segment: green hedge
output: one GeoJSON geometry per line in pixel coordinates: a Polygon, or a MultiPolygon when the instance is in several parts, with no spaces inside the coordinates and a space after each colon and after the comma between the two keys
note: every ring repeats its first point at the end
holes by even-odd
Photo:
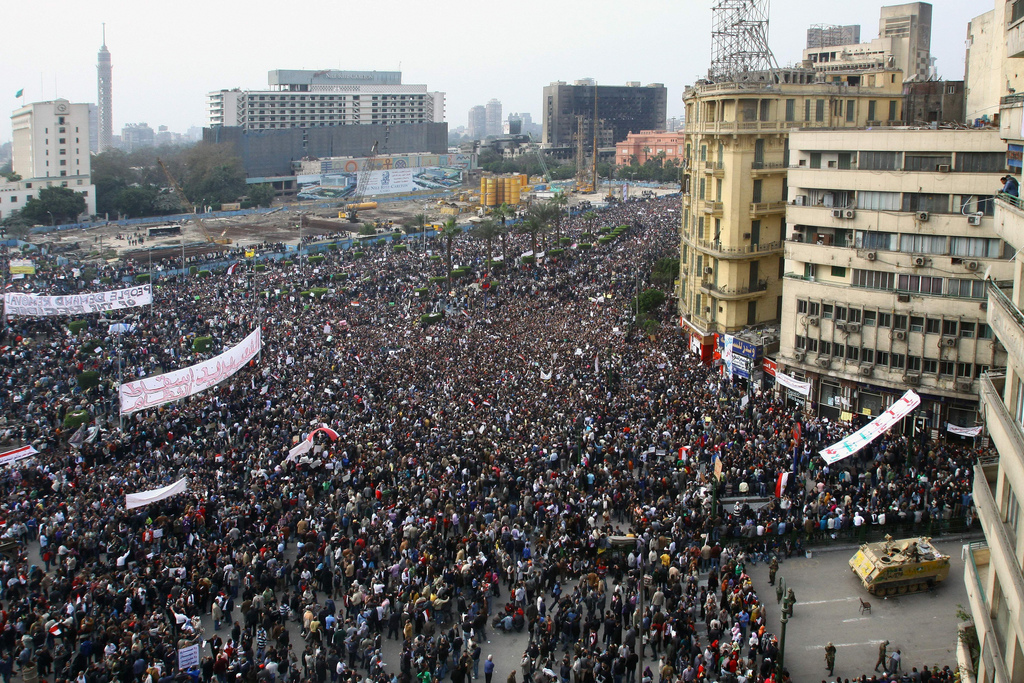
{"type": "Polygon", "coordinates": [[[448,278],[445,276],[434,276],[429,278],[429,282],[434,283],[438,283],[445,282],[448,278]]]}
{"type": "Polygon", "coordinates": [[[144,283],[150,281],[150,274],[146,273],[138,274],[135,277],[136,282],[144,283]]]}
{"type": "Polygon", "coordinates": [[[331,279],[336,281],[341,280],[343,280],[347,278],[347,273],[333,273],[331,279]]]}
{"type": "Polygon", "coordinates": [[[521,257],[521,262],[525,264],[530,264],[534,263],[536,259],[535,256],[525,256],[521,257]]]}
{"type": "Polygon", "coordinates": [[[436,255],[431,255],[428,260],[434,261],[438,261],[442,259],[441,255],[440,255],[434,254],[436,255]]]}
{"type": "Polygon", "coordinates": [[[496,269],[504,267],[504,261],[496,261],[490,260],[492,261],[486,261],[486,265],[492,269],[496,269]]]}
{"type": "Polygon", "coordinates": [[[429,291],[427,287],[421,287],[413,290],[415,295],[418,296],[422,296],[426,295],[429,291]]]}
{"type": "Polygon", "coordinates": [[[202,270],[198,271],[197,276],[201,278],[208,278],[212,276],[212,275],[211,271],[207,270],[202,270]]]}
{"type": "Polygon", "coordinates": [[[280,263],[283,267],[289,267],[293,265],[293,261],[289,260],[281,260],[280,263]]]}
{"type": "Polygon", "coordinates": [[[321,298],[329,292],[328,288],[318,287],[313,287],[311,290],[312,295],[316,298],[321,298]]]}
{"type": "Polygon", "coordinates": [[[571,244],[573,240],[569,237],[563,237],[559,238],[559,244],[563,245],[563,246],[571,244]]]}
{"type": "Polygon", "coordinates": [[[85,390],[98,386],[100,384],[99,373],[96,371],[84,371],[77,376],[77,383],[80,389],[85,390]]]}
{"type": "Polygon", "coordinates": [[[580,243],[577,245],[577,249],[582,250],[588,250],[592,249],[593,245],[590,243],[580,243]]]}
{"type": "Polygon", "coordinates": [[[112,284],[112,279],[108,277],[102,277],[104,278],[100,278],[100,282],[103,284],[112,284]]]}
{"type": "Polygon", "coordinates": [[[443,319],[445,313],[441,312],[436,313],[421,315],[421,323],[426,324],[433,324],[438,322],[443,319]]]}
{"type": "Polygon", "coordinates": [[[589,232],[585,232],[581,234],[581,240],[588,241],[593,240],[594,238],[594,234],[589,232]]]}
{"type": "Polygon", "coordinates": [[[613,238],[608,236],[605,236],[598,238],[598,242],[602,244],[607,244],[612,241],[613,241],[613,238]]]}
{"type": "Polygon", "coordinates": [[[339,250],[339,245],[336,243],[329,243],[327,246],[328,250],[335,251],[339,250]]]}
{"type": "Polygon", "coordinates": [[[325,257],[323,254],[314,254],[309,257],[309,263],[320,263],[324,261],[325,257]]]}
{"type": "Polygon", "coordinates": [[[75,320],[77,321],[72,321],[67,325],[71,333],[76,336],[84,329],[88,326],[87,321],[79,320],[75,320]]]}
{"type": "Polygon", "coordinates": [[[398,252],[402,252],[407,250],[407,245],[403,244],[397,244],[393,246],[393,251],[398,252]]]}
{"type": "Polygon", "coordinates": [[[65,416],[63,424],[65,429],[72,430],[79,428],[83,424],[89,422],[90,418],[88,411],[80,409],[78,410],[70,411],[65,416]]]}
{"type": "Polygon", "coordinates": [[[192,345],[193,350],[200,353],[203,353],[209,350],[213,342],[212,337],[208,336],[202,336],[194,338],[192,345]]]}
{"type": "Polygon", "coordinates": [[[89,341],[84,344],[80,347],[80,351],[85,354],[91,355],[97,353],[96,349],[101,347],[103,345],[97,341],[89,341]]]}
{"type": "Polygon", "coordinates": [[[199,272],[199,270],[198,266],[190,266],[188,270],[189,275],[194,275],[199,272]]]}
{"type": "Polygon", "coordinates": [[[353,254],[353,258],[358,259],[363,258],[365,254],[363,251],[355,251],[353,254]]]}
{"type": "Polygon", "coordinates": [[[469,275],[469,270],[464,268],[459,268],[451,271],[450,276],[456,279],[465,277],[469,275]]]}
{"type": "Polygon", "coordinates": [[[560,255],[564,253],[564,249],[560,248],[556,248],[558,249],[551,249],[546,253],[550,256],[556,256],[560,255]]]}
{"type": "Polygon", "coordinates": [[[266,270],[266,265],[264,264],[256,264],[253,269],[257,272],[262,272],[266,270]]]}

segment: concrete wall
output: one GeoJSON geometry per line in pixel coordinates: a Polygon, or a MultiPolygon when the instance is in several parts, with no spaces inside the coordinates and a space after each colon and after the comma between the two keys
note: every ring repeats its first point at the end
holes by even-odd
{"type": "Polygon", "coordinates": [[[311,157],[367,156],[376,141],[379,153],[397,154],[421,152],[439,154],[447,153],[447,123],[423,123],[398,125],[389,127],[381,125],[354,125],[262,131],[245,131],[239,127],[204,128],[204,142],[224,142],[234,145],[243,162],[248,177],[292,175],[292,162],[311,157]]]}

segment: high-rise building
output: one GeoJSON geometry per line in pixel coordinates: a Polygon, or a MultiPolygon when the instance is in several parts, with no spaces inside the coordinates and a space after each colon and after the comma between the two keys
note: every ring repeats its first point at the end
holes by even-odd
{"type": "MultiPolygon", "coordinates": [[[[859,29],[857,39],[843,44],[828,43],[820,45],[812,45],[812,34],[816,27],[808,29],[808,46],[803,52],[803,59],[811,62],[817,71],[838,72],[857,70],[897,69],[903,72],[904,80],[927,80],[934,75],[930,49],[932,6],[924,1],[880,8],[879,37],[867,43],[859,43],[859,29]]],[[[842,31],[826,32],[822,39],[844,35],[842,31]]],[[[852,27],[824,27],[831,29],[843,29],[852,27]]]]}
{"type": "Polygon", "coordinates": [[[547,147],[574,146],[578,131],[578,116],[584,117],[585,139],[592,139],[595,104],[595,88],[597,99],[597,118],[599,122],[598,147],[612,146],[625,139],[630,132],[638,133],[642,130],[664,130],[667,110],[667,91],[663,83],[641,86],[639,82],[628,82],[625,86],[595,85],[591,79],[584,79],[571,85],[559,81],[543,88],[543,123],[542,144],[547,147]]]}
{"type": "Polygon", "coordinates": [[[899,70],[883,70],[846,75],[834,74],[838,82],[817,82],[818,74],[808,69],[776,69],[761,82],[756,73],[743,72],[741,82],[702,83],[684,90],[685,132],[689,138],[683,188],[683,216],[679,312],[705,346],[714,332],[729,334],[751,326],[782,318],[782,260],[786,210],[787,138],[789,129],[862,127],[876,121],[901,121],[902,79],[899,70]]]}
{"type": "Polygon", "coordinates": [[[353,71],[327,70],[319,71],[297,70],[273,70],[268,73],[269,89],[260,91],[226,89],[207,93],[208,124],[211,128],[237,126],[250,130],[266,130],[364,124],[379,124],[442,123],[444,119],[444,92],[428,91],[426,85],[402,84],[401,72],[353,71]]]}
{"type": "Polygon", "coordinates": [[[483,139],[487,134],[486,130],[487,126],[486,109],[483,105],[476,105],[470,109],[468,117],[467,135],[471,138],[475,140],[483,139]]]}
{"type": "Polygon", "coordinates": [[[860,43],[860,25],[834,25],[816,24],[807,29],[806,48],[821,48],[860,43]]]}
{"type": "Polygon", "coordinates": [[[502,105],[500,101],[496,99],[492,99],[485,105],[486,129],[486,135],[491,136],[500,136],[502,133],[502,105]]]}
{"type": "Polygon", "coordinates": [[[809,399],[821,416],[839,420],[841,412],[878,416],[911,387],[921,395],[926,428],[944,431],[946,423],[973,429],[977,414],[977,381],[985,371],[1006,365],[1005,352],[993,342],[983,306],[986,276],[1006,283],[1012,277],[1014,249],[1001,239],[993,223],[993,194],[1006,170],[1006,149],[996,129],[948,130],[874,128],[833,131],[795,130],[789,134],[788,207],[779,369],[812,384],[809,399]]]}
{"type": "Polygon", "coordinates": [[[98,153],[99,126],[98,119],[98,106],[90,103],[88,106],[89,116],[90,138],[89,142],[90,152],[94,154],[98,153]]]}
{"type": "Polygon", "coordinates": [[[112,90],[112,73],[111,56],[105,43],[105,23],[103,29],[103,43],[98,53],[97,72],[97,129],[97,151],[101,153],[113,146],[112,90]]]}
{"type": "Polygon", "coordinates": [[[51,101],[31,103],[15,110],[12,114],[12,171],[22,177],[20,181],[0,184],[0,203],[4,204],[0,217],[5,216],[12,210],[21,208],[29,197],[37,196],[38,190],[49,187],[67,187],[85,195],[88,214],[95,214],[95,189],[91,182],[89,139],[89,104],[70,103],[66,98],[51,101]]]}
{"type": "Polygon", "coordinates": [[[144,122],[136,124],[127,124],[122,128],[121,141],[121,149],[128,154],[142,148],[155,146],[155,131],[144,122]]]}

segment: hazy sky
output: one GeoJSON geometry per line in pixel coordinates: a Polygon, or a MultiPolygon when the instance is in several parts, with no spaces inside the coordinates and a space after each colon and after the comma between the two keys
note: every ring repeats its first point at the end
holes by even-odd
{"type": "MultiPolygon", "coordinates": [[[[0,70],[0,111],[9,112],[19,105],[14,93],[24,87],[26,102],[64,97],[74,102],[96,102],[96,54],[101,42],[101,22],[105,22],[113,66],[113,104],[115,135],[124,123],[146,122],[155,129],[162,124],[177,132],[205,124],[205,93],[219,88],[265,89],[269,69],[302,69],[403,70],[403,81],[447,92],[446,119],[452,127],[465,125],[469,108],[497,96],[505,113],[527,111],[539,122],[542,87],[553,81],[593,77],[601,84],[663,82],[669,89],[668,116],[682,114],[682,89],[706,73],[710,57],[711,0],[520,0],[504,2],[454,0],[371,2],[254,2],[178,0],[166,3],[111,0],[65,1],[37,0],[7,5],[0,34],[4,64],[0,70]]],[[[815,23],[862,24],[861,41],[877,38],[879,1],[771,0],[770,44],[781,66],[799,60],[808,26],[815,23]]],[[[966,25],[970,18],[990,9],[993,1],[934,0],[932,49],[942,78],[963,79],[966,25]]],[[[10,123],[0,124],[0,141],[11,139],[10,123]]]]}

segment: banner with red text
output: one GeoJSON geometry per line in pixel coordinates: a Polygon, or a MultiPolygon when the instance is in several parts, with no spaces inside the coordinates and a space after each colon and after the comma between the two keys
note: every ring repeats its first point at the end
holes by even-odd
{"type": "Polygon", "coordinates": [[[182,369],[120,385],[120,414],[128,414],[181,399],[208,389],[229,378],[260,352],[261,344],[260,327],[256,329],[236,346],[207,361],[182,369]]]}
{"type": "Polygon", "coordinates": [[[76,315],[117,310],[148,305],[153,302],[151,285],[145,284],[118,290],[62,296],[47,296],[24,293],[4,293],[4,314],[10,316],[41,316],[76,315]]]}
{"type": "Polygon", "coordinates": [[[0,465],[6,465],[31,456],[39,452],[31,445],[27,445],[16,449],[0,453],[0,465]]]}
{"type": "Polygon", "coordinates": [[[854,454],[863,448],[876,438],[887,431],[922,403],[920,398],[913,390],[908,390],[904,395],[877,418],[841,441],[819,452],[825,461],[830,464],[854,454]]]}

